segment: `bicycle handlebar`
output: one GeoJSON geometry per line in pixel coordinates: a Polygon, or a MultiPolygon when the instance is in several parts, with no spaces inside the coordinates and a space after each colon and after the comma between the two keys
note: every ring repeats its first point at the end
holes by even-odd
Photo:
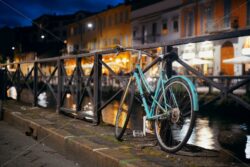
{"type": "MultiPolygon", "coordinates": [[[[141,54],[145,54],[150,57],[152,58],[156,58],[158,56],[154,56],[147,52],[141,50],[129,48],[124,48],[120,45],[117,45],[116,50],[117,48],[117,53],[116,57],[117,56],[121,53],[119,52],[132,51],[137,52],[141,54]]],[[[160,61],[166,60],[168,59],[172,61],[177,60],[178,58],[178,57],[177,53],[173,52],[169,52],[165,54],[163,54],[159,56],[161,59],[160,61]]]]}
{"type": "Polygon", "coordinates": [[[157,56],[154,56],[147,52],[141,50],[129,48],[124,48],[120,45],[117,45],[116,49],[117,51],[117,55],[116,55],[117,57],[120,53],[121,52],[129,51],[136,52],[141,53],[139,54],[144,54],[152,58],[155,58],[157,56]]]}

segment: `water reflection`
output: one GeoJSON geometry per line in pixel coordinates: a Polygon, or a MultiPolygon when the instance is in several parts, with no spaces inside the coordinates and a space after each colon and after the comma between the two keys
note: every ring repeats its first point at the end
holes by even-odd
{"type": "Polygon", "coordinates": [[[196,120],[196,124],[193,130],[193,132],[188,142],[188,143],[203,147],[209,149],[218,149],[219,145],[218,141],[217,143],[218,127],[213,127],[208,123],[210,122],[208,118],[197,118],[196,120]]]}
{"type": "Polygon", "coordinates": [[[13,86],[11,87],[7,90],[7,96],[13,99],[17,99],[17,92],[15,87],[13,86]]]}
{"type": "Polygon", "coordinates": [[[47,107],[48,105],[48,101],[46,92],[42,92],[38,97],[38,105],[42,107],[47,107]]]}
{"type": "Polygon", "coordinates": [[[250,159],[250,135],[247,135],[247,140],[245,152],[246,154],[246,158],[249,159],[250,159]]]}

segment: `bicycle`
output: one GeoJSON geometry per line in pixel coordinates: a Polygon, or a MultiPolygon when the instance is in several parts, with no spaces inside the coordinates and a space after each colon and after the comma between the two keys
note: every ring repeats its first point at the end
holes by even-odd
{"type": "Polygon", "coordinates": [[[146,120],[154,121],[154,132],[161,148],[165,151],[173,153],[179,151],[187,142],[191,135],[195,122],[195,112],[197,112],[199,108],[198,103],[198,95],[192,82],[184,76],[174,76],[170,78],[167,77],[165,69],[161,68],[159,78],[154,89],[150,86],[145,77],[144,70],[160,62],[162,66],[169,57],[178,57],[176,53],[173,52],[162,55],[154,59],[143,71],[139,64],[143,53],[152,57],[151,55],[144,51],[133,49],[125,49],[121,47],[117,47],[117,55],[126,51],[137,52],[138,54],[137,62],[134,70],[130,74],[127,86],[124,90],[120,103],[116,117],[115,126],[115,136],[117,140],[121,141],[124,134],[127,128],[130,116],[134,109],[133,106],[135,95],[135,84],[137,86],[144,109],[146,113],[146,120]],[[148,98],[150,99],[152,104],[150,106],[148,98]]]}

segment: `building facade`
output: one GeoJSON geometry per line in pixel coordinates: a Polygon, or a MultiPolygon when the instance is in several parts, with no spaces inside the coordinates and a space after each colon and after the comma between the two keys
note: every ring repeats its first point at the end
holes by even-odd
{"type": "MultiPolygon", "coordinates": [[[[110,7],[104,11],[100,12],[68,25],[67,51],[70,54],[93,52],[106,49],[113,48],[118,45],[121,45],[125,47],[132,47],[132,42],[130,16],[131,6],[128,4],[121,4],[114,7],[110,7]]],[[[113,54],[103,57],[104,61],[110,65],[114,71],[118,73],[122,71],[127,71],[131,68],[128,62],[130,61],[131,56],[127,53],[123,53],[119,56],[115,58],[113,54]]],[[[82,63],[86,64],[83,67],[84,71],[89,72],[93,64],[93,60],[90,60],[82,63]]],[[[68,61],[65,63],[69,66],[74,66],[75,62],[73,61],[68,61]]],[[[109,72],[105,69],[103,70],[104,74],[109,72]]]]}
{"type": "MultiPolygon", "coordinates": [[[[249,37],[245,36],[224,39],[213,41],[206,41],[195,43],[191,43],[192,40],[198,37],[206,37],[213,35],[224,33],[230,34],[243,30],[249,29],[250,20],[250,3],[246,0],[196,0],[168,1],[164,0],[132,11],[133,46],[142,46],[146,47],[151,45],[156,46],[172,45],[178,49],[179,56],[200,71],[207,75],[217,75],[221,74],[228,75],[241,75],[248,69],[248,65],[236,64],[227,64],[223,63],[224,60],[237,57],[243,55],[242,50],[246,43],[249,37]],[[175,42],[183,39],[183,44],[179,44],[180,42],[175,42]]],[[[180,73],[184,73],[184,71],[180,69],[180,73]]],[[[179,68],[177,63],[175,68],[179,68]]]]}

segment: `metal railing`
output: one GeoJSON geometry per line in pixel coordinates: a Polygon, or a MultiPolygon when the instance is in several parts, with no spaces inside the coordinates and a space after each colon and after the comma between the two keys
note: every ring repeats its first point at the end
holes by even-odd
{"type": "MultiPolygon", "coordinates": [[[[50,91],[56,102],[56,111],[76,114],[82,111],[83,100],[85,96],[89,97],[93,105],[93,115],[86,113],[81,113],[83,117],[87,117],[92,118],[94,124],[98,124],[102,121],[101,114],[102,110],[106,107],[122,93],[127,76],[120,76],[109,66],[101,58],[107,54],[115,53],[116,49],[105,50],[105,51],[75,55],[70,55],[24,62],[5,64],[1,64],[0,66],[6,70],[6,78],[2,80],[6,81],[7,89],[11,86],[15,86],[17,91],[17,100],[20,100],[20,95],[23,89],[25,88],[32,92],[33,96],[33,100],[32,104],[37,107],[38,103],[38,97],[46,87],[50,91]],[[118,80],[116,92],[106,101],[102,102],[102,89],[106,86],[108,82],[114,82],[114,80],[118,80]],[[82,70],[82,58],[94,56],[94,63],[90,73],[87,77],[82,70]],[[68,92],[74,97],[76,105],[74,109],[63,106],[68,92]],[[75,60],[75,64],[72,74],[68,75],[66,71],[64,60],[71,59],[75,60]],[[46,63],[47,62],[54,63],[54,68],[47,77],[43,71],[41,64],[46,63]],[[32,68],[24,74],[21,67],[25,64],[32,64],[32,68]],[[109,72],[109,76],[103,76],[102,68],[106,68],[109,72]],[[8,66],[15,66],[14,72],[11,72],[8,68],[8,66]],[[38,83],[43,82],[43,85],[38,83]]],[[[250,81],[250,77],[248,76],[233,77],[225,76],[206,76],[194,69],[184,62],[175,54],[168,54],[165,65],[168,77],[171,77],[172,73],[172,65],[173,61],[176,61],[189,71],[196,76],[188,76],[197,84],[198,79],[203,81],[210,89],[215,88],[219,90],[219,95],[205,104],[206,105],[210,104],[221,98],[225,98],[229,97],[249,110],[250,110],[250,105],[245,101],[234,94],[233,91],[243,86],[247,85],[250,81]]],[[[162,57],[157,57],[147,67],[143,68],[145,73],[153,66],[162,60],[162,57]]],[[[169,52],[173,49],[169,46],[165,52],[169,52]]]]}

